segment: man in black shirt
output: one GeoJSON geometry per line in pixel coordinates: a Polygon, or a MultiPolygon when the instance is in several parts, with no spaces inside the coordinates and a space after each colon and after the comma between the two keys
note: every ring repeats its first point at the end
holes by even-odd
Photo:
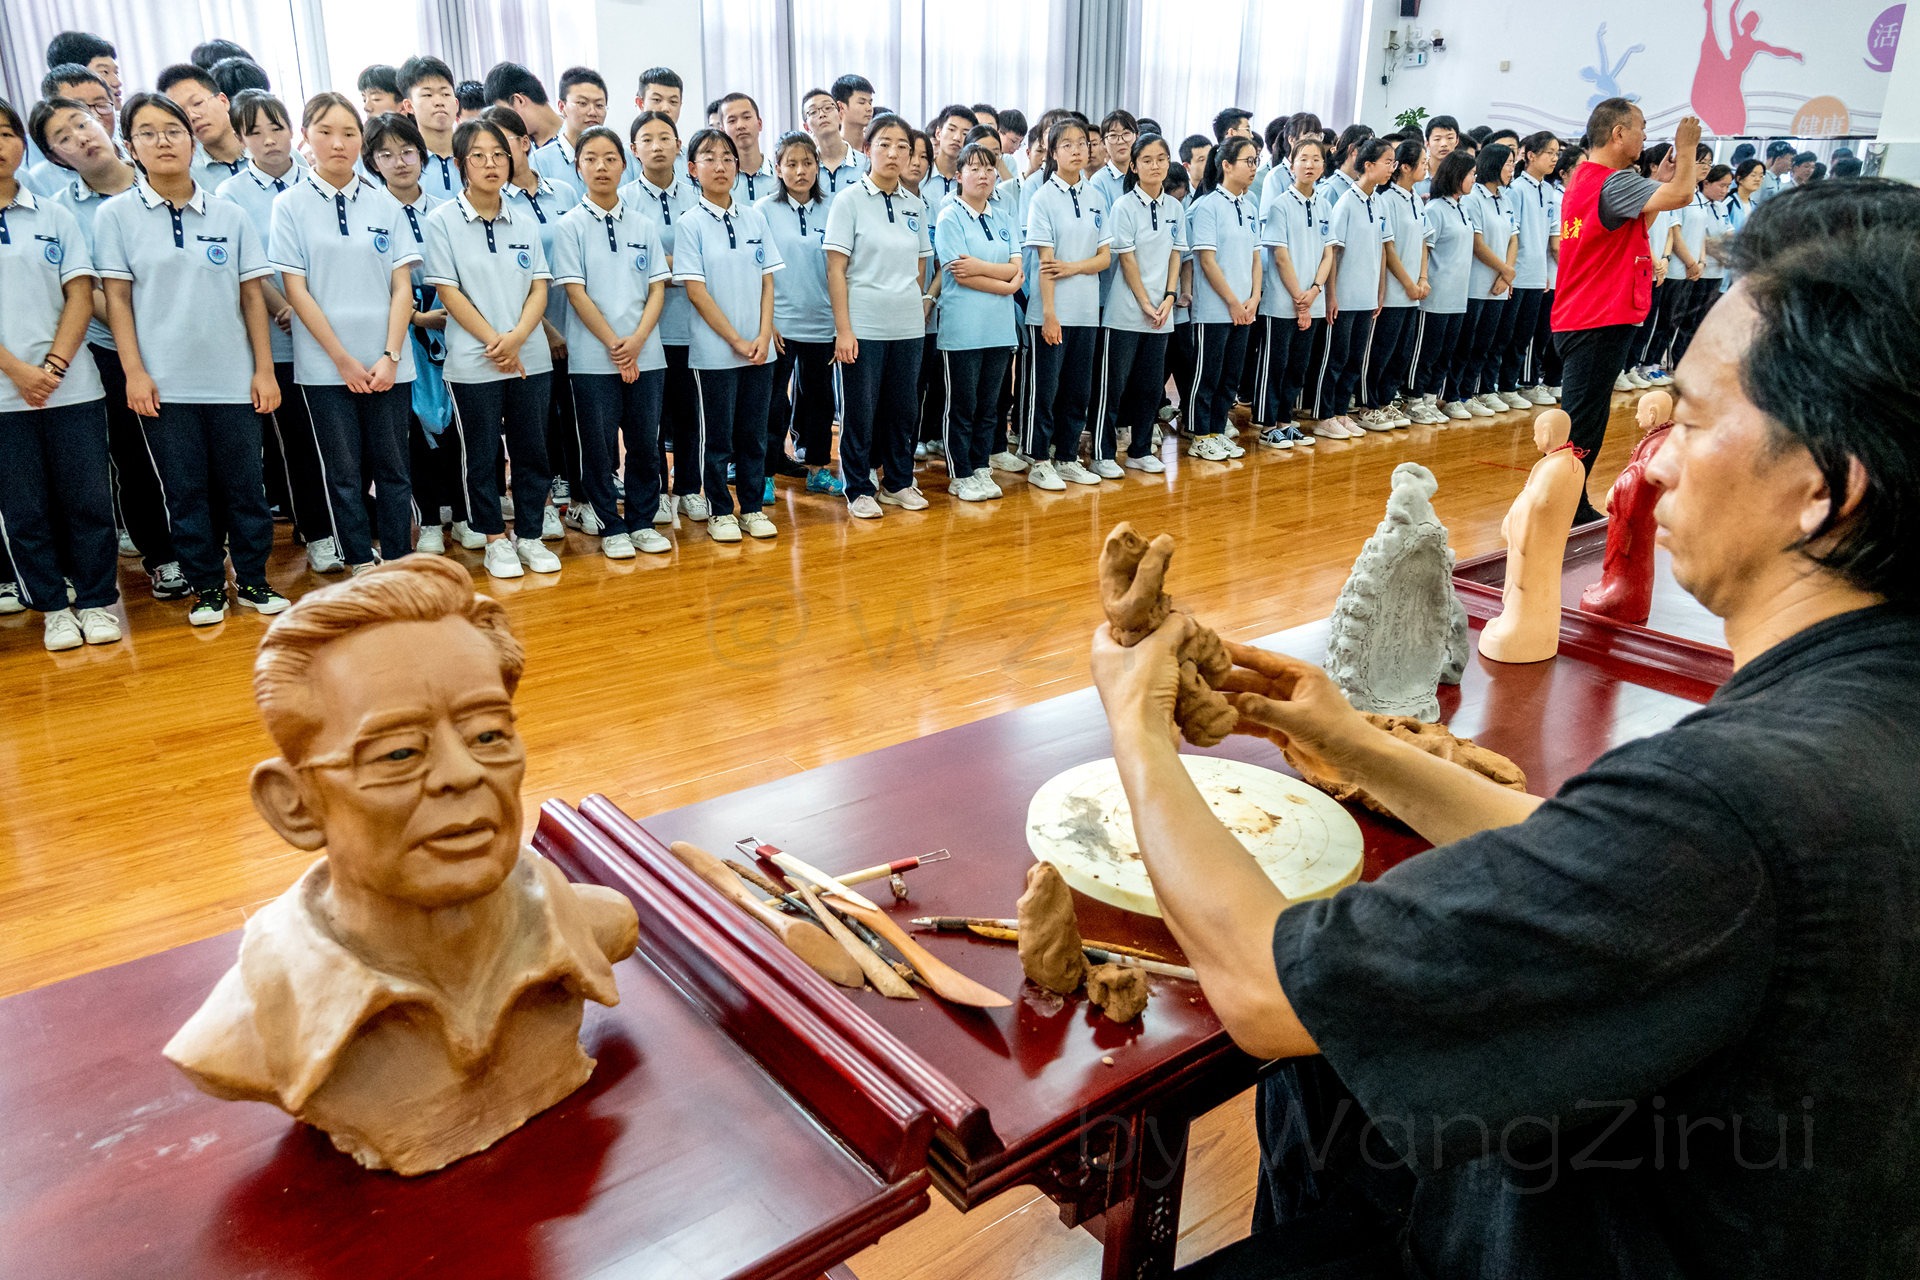
{"type": "Polygon", "coordinates": [[[1546,801],[1511,792],[1370,729],[1317,667],[1235,645],[1241,729],[1285,741],[1359,783],[1438,847],[1328,900],[1289,905],[1209,811],[1178,762],[1169,728],[1182,617],[1129,651],[1098,633],[1093,662],[1140,841],[1164,913],[1229,1034],[1252,1054],[1300,1059],[1262,1087],[1263,1188],[1255,1236],[1195,1268],[1207,1276],[1913,1276],[1920,1273],[1920,640],[1920,378],[1908,349],[1920,325],[1920,190],[1875,182],[1819,185],[1769,203],[1742,232],[1738,283],[1705,320],[1678,373],[1674,432],[1648,471],[1663,493],[1655,512],[1677,581],[1724,620],[1736,672],[1705,708],[1666,732],[1616,748],[1546,801]]]}

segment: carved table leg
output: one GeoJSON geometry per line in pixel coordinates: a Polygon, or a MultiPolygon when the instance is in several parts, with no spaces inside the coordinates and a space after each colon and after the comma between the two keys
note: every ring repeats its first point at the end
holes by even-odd
{"type": "Polygon", "coordinates": [[[1136,1115],[1129,1120],[1122,1143],[1117,1143],[1111,1172],[1113,1203],[1102,1215],[1083,1224],[1104,1246],[1101,1280],[1157,1280],[1173,1271],[1191,1120],[1185,1113],[1136,1115]]]}

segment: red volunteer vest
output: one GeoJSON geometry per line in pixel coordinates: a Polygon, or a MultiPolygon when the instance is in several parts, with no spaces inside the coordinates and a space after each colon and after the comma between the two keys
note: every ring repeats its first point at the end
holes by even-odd
{"type": "Polygon", "coordinates": [[[1558,275],[1551,316],[1552,331],[1573,331],[1644,322],[1651,304],[1652,260],[1645,223],[1639,216],[1610,231],[1605,228],[1598,213],[1603,184],[1617,171],[1592,161],[1582,161],[1566,185],[1562,205],[1558,275]]]}

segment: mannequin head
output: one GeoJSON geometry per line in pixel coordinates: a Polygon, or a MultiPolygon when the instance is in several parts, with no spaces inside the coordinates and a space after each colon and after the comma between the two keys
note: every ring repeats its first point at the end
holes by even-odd
{"type": "Polygon", "coordinates": [[[1566,444],[1569,440],[1571,424],[1567,413],[1559,409],[1550,409],[1538,414],[1534,424],[1534,438],[1538,449],[1544,455],[1566,444]]]}
{"type": "Polygon", "coordinates": [[[1643,431],[1649,431],[1663,424],[1671,422],[1673,417],[1673,399],[1665,390],[1653,390],[1638,401],[1636,419],[1643,431]]]}

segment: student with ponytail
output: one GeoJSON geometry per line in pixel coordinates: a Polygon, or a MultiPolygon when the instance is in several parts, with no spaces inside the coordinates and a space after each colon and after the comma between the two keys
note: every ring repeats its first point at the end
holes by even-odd
{"type": "Polygon", "coordinates": [[[1511,296],[1519,245],[1512,202],[1505,192],[1514,164],[1514,151],[1500,144],[1488,144],[1475,159],[1476,188],[1461,201],[1475,232],[1466,319],[1463,323],[1456,374],[1460,384],[1459,399],[1473,416],[1489,417],[1526,405],[1514,405],[1497,393],[1498,360],[1513,332],[1511,296]]]}
{"type": "Polygon", "coordinates": [[[1463,150],[1454,150],[1437,164],[1430,180],[1428,201],[1422,214],[1429,246],[1429,290],[1419,303],[1421,311],[1409,384],[1423,407],[1455,422],[1474,416],[1463,402],[1458,358],[1466,316],[1476,233],[1464,204],[1475,184],[1475,160],[1463,150]]]}
{"type": "Polygon", "coordinates": [[[1541,313],[1551,313],[1547,298],[1550,264],[1557,249],[1559,234],[1557,208],[1547,182],[1557,167],[1560,143],[1550,131],[1539,131],[1521,140],[1514,181],[1508,193],[1517,223],[1518,252],[1513,289],[1512,337],[1499,357],[1498,391],[1510,407],[1516,398],[1530,405],[1551,405],[1555,398],[1542,386],[1537,338],[1541,313]]]}
{"type": "Polygon", "coordinates": [[[1112,273],[1103,308],[1102,358],[1093,448],[1095,472],[1106,478],[1120,478],[1123,473],[1117,459],[1119,432],[1129,433],[1124,467],[1152,474],[1166,469],[1152,447],[1152,434],[1165,387],[1168,343],[1175,330],[1181,260],[1186,244],[1185,219],[1180,203],[1164,190],[1172,163],[1170,146],[1160,134],[1140,134],[1131,145],[1123,186],[1108,221],[1119,269],[1112,273]]]}
{"type": "Polygon", "coordinates": [[[1419,303],[1431,289],[1428,268],[1429,228],[1422,218],[1413,185],[1428,176],[1425,144],[1417,137],[1401,142],[1394,151],[1394,168],[1390,181],[1381,190],[1390,237],[1385,247],[1386,282],[1380,317],[1376,323],[1363,379],[1363,391],[1369,402],[1391,417],[1394,425],[1433,424],[1446,419],[1436,410],[1403,401],[1419,329],[1419,303]]]}
{"type": "Polygon", "coordinates": [[[1191,395],[1192,412],[1187,423],[1188,455],[1218,462],[1244,455],[1245,450],[1228,437],[1229,416],[1248,338],[1259,312],[1263,283],[1258,206],[1249,192],[1259,153],[1251,138],[1230,134],[1210,151],[1200,193],[1189,214],[1188,233],[1197,268],[1192,311],[1198,362],[1191,395]]]}
{"type": "Polygon", "coordinates": [[[1379,190],[1394,168],[1394,152],[1387,142],[1370,137],[1358,143],[1350,154],[1358,174],[1334,207],[1327,243],[1338,250],[1333,281],[1334,302],[1321,398],[1333,424],[1346,429],[1350,435],[1391,429],[1397,421],[1363,398],[1357,415],[1347,413],[1362,391],[1362,377],[1375,323],[1384,301],[1386,283],[1385,252],[1392,233],[1387,217],[1389,196],[1379,190]]]}
{"type": "Polygon", "coordinates": [[[1292,182],[1269,181],[1261,214],[1263,287],[1261,309],[1265,346],[1254,406],[1256,420],[1267,424],[1261,441],[1279,449],[1314,444],[1317,438],[1346,438],[1346,430],[1328,423],[1306,435],[1293,425],[1292,416],[1312,374],[1313,389],[1304,407],[1316,419],[1319,370],[1326,342],[1328,286],[1333,274],[1336,250],[1325,241],[1331,220],[1331,203],[1316,190],[1325,167],[1326,147],[1318,136],[1302,136],[1294,141],[1284,173],[1292,182]]]}

